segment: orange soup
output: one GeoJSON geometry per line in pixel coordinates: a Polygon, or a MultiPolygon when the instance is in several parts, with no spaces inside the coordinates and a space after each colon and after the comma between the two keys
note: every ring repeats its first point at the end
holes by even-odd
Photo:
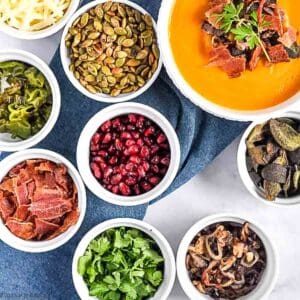
{"type": "MultiPolygon", "coordinates": [[[[209,53],[212,48],[211,43],[211,39],[205,32],[201,30],[201,24],[204,18],[204,14],[208,9],[208,0],[177,0],[174,6],[173,12],[170,21],[169,30],[171,46],[176,63],[182,75],[192,88],[204,97],[219,105],[229,108],[240,110],[254,110],[267,108],[280,103],[286,100],[297,93],[300,89],[300,59],[292,59],[287,63],[282,63],[274,64],[270,67],[266,67],[261,61],[254,71],[244,71],[239,78],[229,78],[225,72],[216,67],[208,67],[209,53]]],[[[291,26],[295,27],[299,32],[300,28],[300,0],[280,0],[278,3],[280,7],[284,9],[287,15],[291,26]]]]}

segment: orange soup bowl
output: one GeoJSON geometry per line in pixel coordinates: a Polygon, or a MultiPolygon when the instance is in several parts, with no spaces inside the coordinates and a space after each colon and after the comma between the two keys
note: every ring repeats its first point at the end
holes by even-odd
{"type": "MultiPolygon", "coordinates": [[[[270,68],[260,62],[254,71],[245,70],[240,77],[232,79],[223,71],[216,67],[208,67],[209,53],[211,49],[210,38],[201,28],[205,13],[208,9],[209,0],[190,1],[186,0],[163,1],[160,9],[158,23],[158,35],[162,58],[169,76],[180,91],[196,105],[213,114],[228,119],[242,121],[252,121],[272,117],[293,109],[300,101],[300,59],[294,59],[287,63],[273,64],[270,68]]],[[[300,4],[298,0],[279,0],[278,4],[286,11],[290,24],[300,32],[300,20],[299,16],[300,4]]],[[[300,41],[300,34],[297,39],[300,41]]]]}

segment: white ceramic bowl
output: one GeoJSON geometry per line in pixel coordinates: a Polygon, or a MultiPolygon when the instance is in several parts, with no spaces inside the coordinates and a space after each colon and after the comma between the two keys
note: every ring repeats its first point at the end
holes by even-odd
{"type": "Polygon", "coordinates": [[[154,109],[146,105],[129,102],[127,103],[121,103],[110,106],[102,110],[92,117],[83,130],[78,141],[77,152],[77,163],[79,171],[87,187],[98,197],[113,204],[125,206],[131,206],[144,204],[154,199],[160,195],[170,186],[176,175],[179,167],[180,159],[180,147],[177,135],[171,124],[169,122],[164,116],[154,109]],[[123,114],[134,113],[143,115],[156,123],[166,135],[170,144],[171,158],[169,168],[163,179],[158,185],[148,192],[137,196],[126,196],[116,195],[105,189],[97,180],[92,173],[90,166],[90,142],[92,137],[99,127],[106,121],[123,114]]]}
{"type": "MultiPolygon", "coordinates": [[[[237,156],[237,161],[239,173],[242,180],[244,184],[247,189],[256,199],[263,200],[264,203],[269,204],[275,206],[287,207],[292,205],[300,204],[300,195],[293,196],[288,198],[281,198],[277,197],[274,201],[269,201],[265,199],[264,194],[262,190],[256,187],[251,178],[247,169],[246,158],[247,147],[246,146],[246,141],[253,128],[257,125],[265,122],[269,120],[269,118],[251,123],[244,133],[240,141],[237,156]]],[[[279,116],[284,117],[300,120],[300,113],[294,112],[288,112],[279,116]]]]}
{"type": "Polygon", "coordinates": [[[247,220],[241,217],[229,214],[216,214],[204,218],[199,221],[190,228],[183,238],[179,246],[177,254],[177,275],[181,286],[188,297],[193,300],[212,300],[210,296],[200,293],[192,283],[189,277],[186,265],[186,255],[190,244],[198,232],[210,225],[226,221],[235,222],[243,224],[244,222],[248,221],[252,230],[258,235],[264,244],[267,256],[267,264],[262,277],[256,288],[250,294],[238,299],[249,300],[262,300],[268,297],[275,285],[278,275],[278,260],[277,253],[270,239],[260,226],[251,220],[247,220]]]}
{"type": "MultiPolygon", "coordinates": [[[[148,80],[144,86],[137,90],[137,91],[125,94],[120,94],[119,96],[115,97],[101,93],[94,94],[89,92],[86,88],[84,88],[76,78],[69,68],[70,64],[70,60],[68,50],[65,45],[65,38],[67,34],[69,29],[72,25],[75,20],[81,15],[88,10],[99,4],[107,2],[105,0],[97,0],[90,2],[79,9],[72,17],[68,22],[63,32],[61,41],[60,46],[60,54],[63,67],[66,74],[68,78],[75,88],[79,91],[84,95],[94,100],[102,102],[112,103],[123,102],[134,98],[140,95],[146,91],[154,82],[157,78],[159,74],[162,67],[162,60],[160,56],[158,66],[152,77],[148,80]]],[[[150,14],[140,6],[133,2],[126,0],[118,0],[113,2],[123,3],[137,10],[143,14],[150,14]]],[[[152,18],[154,26],[155,32],[157,33],[155,20],[152,18]]]]}
{"type": "Polygon", "coordinates": [[[31,53],[20,50],[14,49],[2,49],[0,52],[0,62],[14,60],[26,63],[35,67],[43,73],[49,84],[51,89],[52,95],[52,110],[49,119],[41,130],[33,136],[25,140],[17,139],[12,139],[10,134],[6,133],[0,133],[0,151],[4,151],[9,152],[17,151],[29,148],[37,144],[45,138],[50,132],[54,126],[58,118],[60,112],[61,102],[61,98],[60,89],[57,81],[55,76],[50,68],[39,58],[31,53]]]}
{"type": "Polygon", "coordinates": [[[79,5],[80,1],[81,0],[71,0],[68,8],[66,12],[62,18],[56,23],[44,29],[36,31],[29,31],[19,30],[5,24],[0,24],[0,31],[1,31],[15,38],[27,40],[33,40],[45,38],[50,36],[54,34],[64,27],[67,22],[69,19],[75,12],[79,5]]]}
{"type": "Polygon", "coordinates": [[[169,36],[169,24],[174,5],[177,0],[170,0],[168,1],[163,1],[159,13],[158,24],[158,37],[162,58],[168,74],[179,90],[196,105],[200,107],[208,112],[220,117],[233,120],[244,121],[256,120],[260,118],[267,118],[275,113],[279,114],[291,109],[300,100],[300,92],[286,101],[280,104],[267,109],[248,111],[230,109],[216,104],[202,96],[193,89],[181,74],[176,64],[171,47],[169,36]]]}
{"type": "Polygon", "coordinates": [[[10,155],[0,162],[0,182],[12,168],[25,160],[32,159],[46,159],[58,163],[62,163],[67,167],[69,175],[71,176],[78,190],[78,205],[80,212],[79,218],[76,224],[72,226],[65,232],[51,240],[41,241],[26,241],[16,236],[6,227],[0,218],[0,240],[1,240],[8,245],[18,250],[33,253],[39,253],[53,250],[67,243],[76,233],[79,229],[83,221],[86,210],[86,194],[85,187],[78,172],[71,162],[59,154],[48,150],[40,149],[27,149],[29,150],[20,151],[10,155]]]}
{"type": "Polygon", "coordinates": [[[143,221],[127,218],[120,218],[118,219],[111,219],[100,224],[91,229],[83,238],[78,245],[73,258],[72,269],[73,282],[76,290],[80,298],[86,300],[93,300],[97,298],[89,296],[88,289],[81,275],[77,271],[77,265],[79,257],[83,255],[88,246],[91,241],[102,233],[109,229],[123,226],[138,229],[151,237],[157,244],[160,249],[165,261],[164,262],[164,278],[162,283],[152,298],[148,300],[166,300],[170,293],[174,284],[176,273],[175,258],[172,250],[166,238],[153,226],[143,221]]]}

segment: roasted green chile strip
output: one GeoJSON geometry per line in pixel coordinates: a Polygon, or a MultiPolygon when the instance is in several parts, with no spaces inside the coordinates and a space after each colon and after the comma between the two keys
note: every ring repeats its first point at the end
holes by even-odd
{"type": "Polygon", "coordinates": [[[24,140],[40,131],[44,126],[50,115],[52,107],[52,100],[50,87],[43,74],[34,67],[28,65],[18,61],[6,61],[4,62],[0,62],[0,133],[10,133],[12,138],[19,138],[24,140]]]}
{"type": "Polygon", "coordinates": [[[78,259],[78,272],[83,278],[89,290],[90,296],[94,296],[99,299],[116,300],[138,300],[147,299],[153,296],[161,284],[163,279],[163,265],[164,260],[156,243],[148,236],[139,230],[132,228],[118,227],[106,231],[91,241],[83,256],[78,259]]]}
{"type": "Polygon", "coordinates": [[[73,23],[66,37],[65,42],[66,46],[69,50],[69,56],[71,60],[70,69],[73,73],[76,79],[91,93],[103,93],[115,97],[119,95],[136,91],[145,85],[157,69],[160,55],[155,32],[153,27],[152,18],[148,15],[144,15],[135,9],[125,4],[108,1],[89,10],[76,19],[73,23]]]}

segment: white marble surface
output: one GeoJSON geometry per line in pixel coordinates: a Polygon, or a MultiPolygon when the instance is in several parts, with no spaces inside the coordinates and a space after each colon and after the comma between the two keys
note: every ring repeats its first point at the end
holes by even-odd
{"type": "MultiPolygon", "coordinates": [[[[236,140],[204,171],[178,190],[149,208],[145,220],[155,226],[164,234],[171,244],[175,253],[181,239],[190,226],[203,217],[213,213],[224,212],[231,212],[251,217],[261,224],[270,235],[276,244],[280,260],[280,275],[276,286],[269,299],[274,300],[295,300],[300,299],[300,228],[299,224],[300,216],[300,207],[282,208],[268,206],[253,198],[244,187],[239,177],[236,164],[236,155],[238,140],[236,140]]],[[[44,40],[32,41],[22,41],[14,39],[0,33],[0,49],[9,48],[17,48],[31,51],[49,63],[59,42],[60,33],[44,40]]],[[[168,300],[183,300],[187,299],[177,281],[168,300]]]]}

